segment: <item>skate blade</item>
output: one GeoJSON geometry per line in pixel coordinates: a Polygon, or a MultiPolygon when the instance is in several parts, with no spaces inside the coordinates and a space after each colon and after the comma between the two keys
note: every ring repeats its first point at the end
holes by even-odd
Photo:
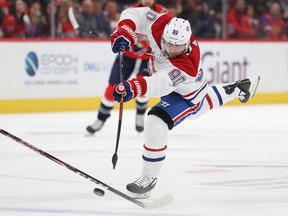
{"type": "Polygon", "coordinates": [[[250,98],[252,98],[255,94],[257,90],[261,77],[262,76],[258,76],[252,79],[251,80],[251,84],[250,91],[251,95],[250,98]]]}
{"type": "Polygon", "coordinates": [[[86,132],[84,135],[84,137],[93,137],[94,135],[94,133],[86,132]]]}
{"type": "Polygon", "coordinates": [[[128,193],[130,196],[131,197],[135,199],[146,199],[150,197],[151,193],[150,191],[143,194],[139,194],[133,193],[128,191],[128,193]]]}

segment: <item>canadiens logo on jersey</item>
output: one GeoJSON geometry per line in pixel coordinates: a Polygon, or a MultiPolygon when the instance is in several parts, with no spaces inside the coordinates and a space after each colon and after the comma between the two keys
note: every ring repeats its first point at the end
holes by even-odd
{"type": "Polygon", "coordinates": [[[157,14],[158,13],[154,12],[151,11],[147,13],[147,19],[153,21],[156,19],[157,15],[157,14]]]}
{"type": "Polygon", "coordinates": [[[197,76],[195,80],[197,81],[195,82],[201,82],[203,78],[204,75],[203,70],[201,67],[198,72],[197,76]]]}

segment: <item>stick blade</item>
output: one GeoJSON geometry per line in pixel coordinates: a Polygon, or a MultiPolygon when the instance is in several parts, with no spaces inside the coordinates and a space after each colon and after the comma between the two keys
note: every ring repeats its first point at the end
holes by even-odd
{"type": "Polygon", "coordinates": [[[156,200],[149,202],[143,202],[143,208],[147,209],[151,209],[158,208],[165,206],[172,202],[173,198],[173,196],[169,194],[166,194],[164,195],[160,198],[156,200]]]}
{"type": "Polygon", "coordinates": [[[71,6],[68,11],[68,16],[71,23],[74,29],[77,30],[79,29],[79,25],[76,19],[74,14],[73,9],[71,6]]]}
{"type": "Polygon", "coordinates": [[[112,158],[113,169],[115,169],[118,159],[118,155],[115,153],[112,158]]]}

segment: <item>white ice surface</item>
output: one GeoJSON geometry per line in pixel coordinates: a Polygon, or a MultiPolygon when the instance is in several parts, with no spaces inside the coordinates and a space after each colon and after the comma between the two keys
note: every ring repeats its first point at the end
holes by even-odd
{"type": "MultiPolygon", "coordinates": [[[[105,197],[98,197],[92,193],[96,184],[84,178],[12,140],[0,134],[0,216],[7,216],[36,216],[107,215],[121,215],[189,216],[288,216],[288,105],[255,105],[253,106],[227,106],[220,109],[211,111],[195,120],[186,120],[170,132],[167,157],[156,187],[150,200],[157,198],[166,193],[173,195],[174,199],[172,203],[162,208],[149,210],[143,209],[132,203],[106,190],[105,197]]],[[[118,162],[115,170],[113,170],[111,160],[115,147],[118,118],[117,109],[101,131],[92,137],[85,137],[85,127],[96,119],[96,112],[77,112],[22,114],[0,114],[0,127],[54,156],[106,183],[124,192],[126,184],[138,177],[141,170],[141,159],[143,140],[143,134],[139,135],[134,128],[134,110],[124,110],[122,129],[118,154],[118,162]]]]}

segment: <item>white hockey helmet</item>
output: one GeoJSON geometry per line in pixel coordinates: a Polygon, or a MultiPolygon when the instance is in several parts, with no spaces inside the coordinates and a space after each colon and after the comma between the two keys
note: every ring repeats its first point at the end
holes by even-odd
{"type": "Polygon", "coordinates": [[[187,51],[189,46],[190,40],[190,38],[192,34],[192,32],[190,24],[188,20],[185,20],[181,18],[173,17],[170,21],[165,27],[164,29],[163,36],[162,36],[165,41],[171,44],[176,45],[186,45],[186,49],[187,51]]]}

